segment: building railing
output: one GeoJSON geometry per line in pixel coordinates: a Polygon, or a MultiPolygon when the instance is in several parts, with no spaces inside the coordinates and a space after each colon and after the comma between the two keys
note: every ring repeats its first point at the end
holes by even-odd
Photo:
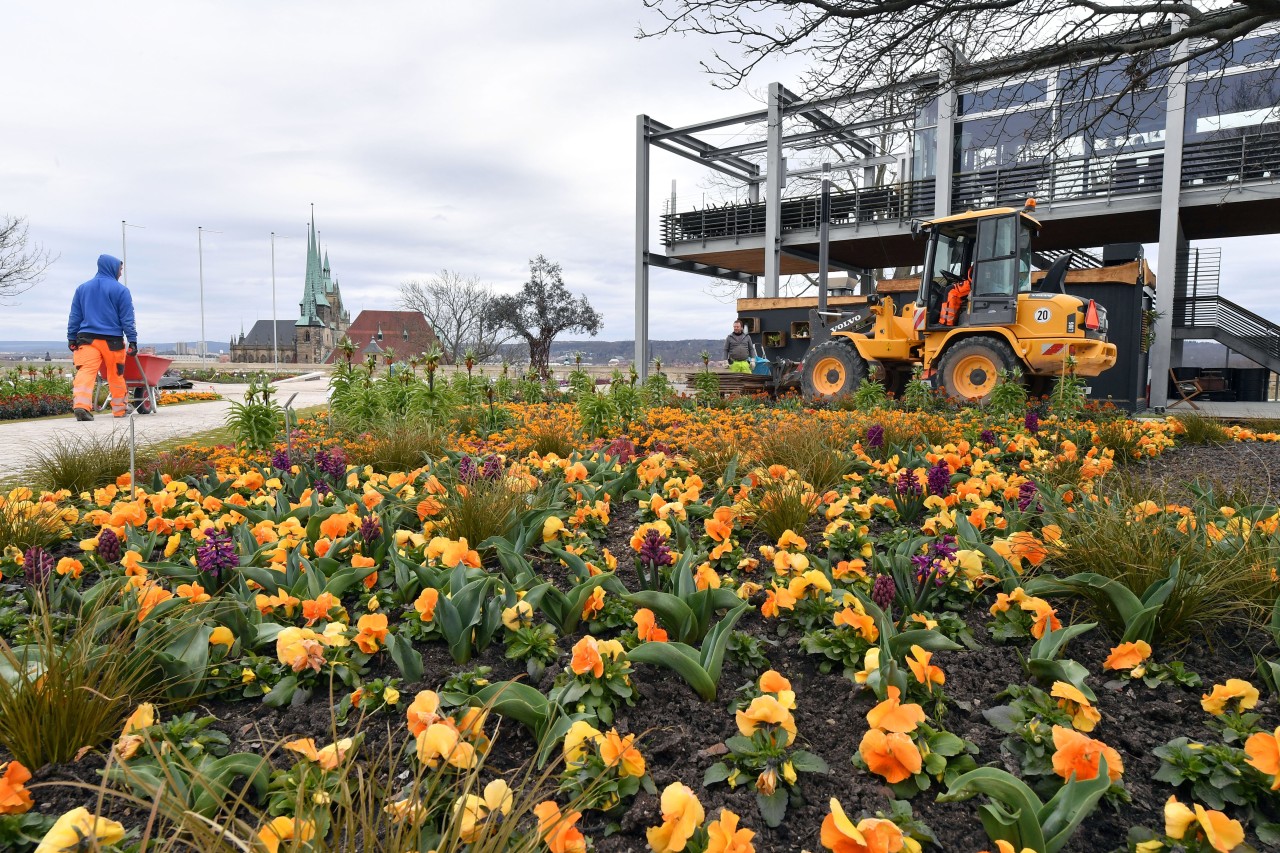
{"type": "Polygon", "coordinates": [[[1219,295],[1190,297],[1175,299],[1173,325],[1179,328],[1218,328],[1250,344],[1272,359],[1280,360],[1280,326],[1219,295]]]}
{"type": "MultiPolygon", "coordinates": [[[[1162,179],[1163,151],[1158,150],[1113,156],[1047,161],[957,173],[953,176],[952,212],[1003,205],[1020,206],[1030,196],[1042,203],[1077,200],[1108,201],[1114,198],[1159,194],[1162,179]]],[[[1182,186],[1232,188],[1240,184],[1280,180],[1280,131],[1187,144],[1183,153],[1182,186]]],[[[908,221],[933,215],[935,182],[933,178],[891,185],[852,189],[832,194],[832,225],[841,226],[908,221]]],[[[661,238],[664,244],[759,235],[765,232],[765,203],[751,203],[666,214],[661,217],[661,238]]],[[[782,232],[817,230],[819,200],[817,195],[783,200],[781,222],[782,232]]]]}

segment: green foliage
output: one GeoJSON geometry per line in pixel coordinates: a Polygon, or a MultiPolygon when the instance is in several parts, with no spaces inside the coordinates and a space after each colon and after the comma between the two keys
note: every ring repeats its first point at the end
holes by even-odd
{"type": "Polygon", "coordinates": [[[785,531],[802,531],[816,506],[817,497],[806,483],[796,478],[782,479],[767,478],[751,491],[743,503],[744,515],[748,518],[753,529],[771,541],[777,542],[785,531]]]}
{"type": "MultiPolygon", "coordinates": [[[[1203,534],[1210,524],[1226,525],[1218,512],[1222,499],[1206,493],[1195,498],[1190,516],[1160,513],[1139,517],[1134,507],[1164,507],[1171,500],[1121,479],[1119,487],[1106,493],[1107,500],[1077,502],[1069,510],[1043,492],[1051,520],[1062,527],[1062,547],[1055,550],[1050,565],[1060,580],[1083,572],[1115,581],[1143,601],[1151,588],[1165,582],[1173,565],[1179,570],[1155,617],[1154,637],[1166,643],[1177,643],[1229,620],[1262,622],[1275,600],[1275,587],[1268,574],[1258,567],[1273,565],[1280,556],[1280,542],[1273,536],[1227,534],[1216,540],[1203,534]]],[[[1096,617],[1118,635],[1126,629],[1107,593],[1100,591],[1087,593],[1096,617]]],[[[1263,507],[1241,507],[1239,515],[1252,519],[1275,511],[1263,507]]]]}
{"type": "Polygon", "coordinates": [[[1145,641],[1154,647],[1157,638],[1156,627],[1160,612],[1178,583],[1179,567],[1176,559],[1165,578],[1148,586],[1140,597],[1118,580],[1090,572],[1084,572],[1062,579],[1049,576],[1035,577],[1024,584],[1025,591],[1032,596],[1079,595],[1090,600],[1095,610],[1121,642],[1145,641]]]}
{"type": "Polygon", "coordinates": [[[1026,413],[1028,397],[1021,370],[1016,368],[1012,371],[1000,370],[996,384],[990,393],[986,407],[992,414],[1001,417],[1021,417],[1026,413]]]}
{"type": "Polygon", "coordinates": [[[939,797],[940,801],[952,802],[964,800],[976,795],[985,795],[991,801],[979,808],[980,818],[991,841],[1003,840],[1012,844],[1015,850],[1026,848],[1045,853],[1056,853],[1064,847],[1079,826],[1093,811],[1110,786],[1105,757],[1100,757],[1098,775],[1092,780],[1080,781],[1074,776],[1045,803],[1024,783],[1006,771],[990,767],[978,768],[954,780],[946,794],[939,797]]]}
{"type": "Polygon", "coordinates": [[[1086,381],[1075,373],[1075,358],[1067,358],[1066,370],[1055,379],[1053,391],[1050,396],[1050,405],[1052,412],[1062,418],[1075,417],[1083,410],[1086,398],[1086,381]]]}
{"type": "Polygon", "coordinates": [[[634,663],[650,663],[672,670],[678,674],[707,702],[715,701],[724,659],[732,629],[750,606],[744,602],[728,612],[706,635],[700,650],[681,642],[649,642],[632,649],[627,656],[634,663]]]}
{"type": "Polygon", "coordinates": [[[284,411],[272,398],[276,390],[264,379],[254,378],[246,392],[243,403],[232,403],[226,418],[226,424],[233,432],[236,443],[254,451],[265,451],[271,448],[284,427],[284,411]]]}
{"type": "Polygon", "coordinates": [[[861,383],[851,396],[851,404],[855,410],[862,412],[871,412],[887,408],[889,399],[884,383],[877,381],[868,380],[861,383]]]}
{"type": "Polygon", "coordinates": [[[741,603],[734,591],[724,588],[697,589],[691,568],[696,557],[691,551],[687,551],[673,567],[671,574],[671,593],[654,589],[644,590],[626,596],[627,600],[636,606],[650,608],[675,640],[688,644],[701,642],[709,629],[712,616],[719,610],[735,610],[741,603]]]}
{"type": "Polygon", "coordinates": [[[578,393],[576,402],[579,418],[579,425],[586,436],[593,439],[606,437],[612,434],[619,418],[619,412],[614,396],[597,392],[592,384],[587,390],[578,393]]]}
{"type": "Polygon", "coordinates": [[[695,398],[699,406],[710,407],[718,407],[722,402],[719,377],[708,369],[695,373],[693,384],[695,389],[695,398]]]}
{"type": "Polygon", "coordinates": [[[1026,662],[1027,672],[1049,685],[1056,681],[1063,681],[1076,687],[1091,701],[1096,701],[1096,696],[1086,682],[1089,673],[1086,667],[1073,660],[1063,658],[1068,643],[1073,639],[1095,628],[1097,623],[1078,623],[1055,630],[1048,624],[1042,635],[1030,648],[1026,662]]]}
{"type": "Polygon", "coordinates": [[[937,407],[937,398],[930,383],[923,379],[922,368],[918,365],[913,369],[911,378],[906,384],[902,397],[902,406],[908,411],[930,411],[937,407]]]}
{"type": "Polygon", "coordinates": [[[1247,763],[1243,748],[1211,743],[1191,743],[1187,737],[1179,737],[1152,751],[1162,762],[1154,776],[1156,780],[1175,786],[1188,786],[1194,799],[1210,808],[1221,810],[1229,804],[1237,806],[1255,805],[1261,798],[1268,798],[1266,778],[1247,763]]]}

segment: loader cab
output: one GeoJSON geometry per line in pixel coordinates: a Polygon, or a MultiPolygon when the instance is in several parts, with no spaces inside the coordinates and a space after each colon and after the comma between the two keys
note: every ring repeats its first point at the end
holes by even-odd
{"type": "Polygon", "coordinates": [[[1028,209],[997,208],[984,211],[972,211],[923,223],[919,230],[927,239],[918,304],[927,306],[927,330],[948,329],[960,326],[1010,325],[1016,322],[1018,294],[1031,290],[1031,236],[1039,230],[1039,223],[1028,214],[1028,209]],[[968,295],[954,325],[943,324],[942,315],[948,291],[967,280],[970,285],[968,295]]]}

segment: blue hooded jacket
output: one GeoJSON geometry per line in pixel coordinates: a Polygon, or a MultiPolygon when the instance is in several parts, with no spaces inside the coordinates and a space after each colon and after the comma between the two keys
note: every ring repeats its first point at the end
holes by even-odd
{"type": "Polygon", "coordinates": [[[73,297],[68,324],[67,337],[69,342],[75,342],[78,335],[85,334],[95,337],[127,337],[130,343],[137,343],[134,308],[129,290],[118,281],[122,266],[120,259],[104,254],[98,258],[98,274],[78,287],[73,297]]]}

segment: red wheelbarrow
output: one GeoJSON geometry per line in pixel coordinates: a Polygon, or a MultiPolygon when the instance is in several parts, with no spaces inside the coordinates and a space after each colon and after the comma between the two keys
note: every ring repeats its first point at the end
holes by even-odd
{"type": "MultiPolygon", "coordinates": [[[[147,414],[155,412],[158,407],[158,382],[164,373],[172,363],[172,359],[141,353],[126,357],[124,376],[127,390],[126,401],[126,411],[147,414]]],[[[106,386],[106,364],[100,365],[97,391],[102,392],[106,386]]],[[[98,407],[100,411],[105,411],[110,405],[109,391],[98,407]]]]}

